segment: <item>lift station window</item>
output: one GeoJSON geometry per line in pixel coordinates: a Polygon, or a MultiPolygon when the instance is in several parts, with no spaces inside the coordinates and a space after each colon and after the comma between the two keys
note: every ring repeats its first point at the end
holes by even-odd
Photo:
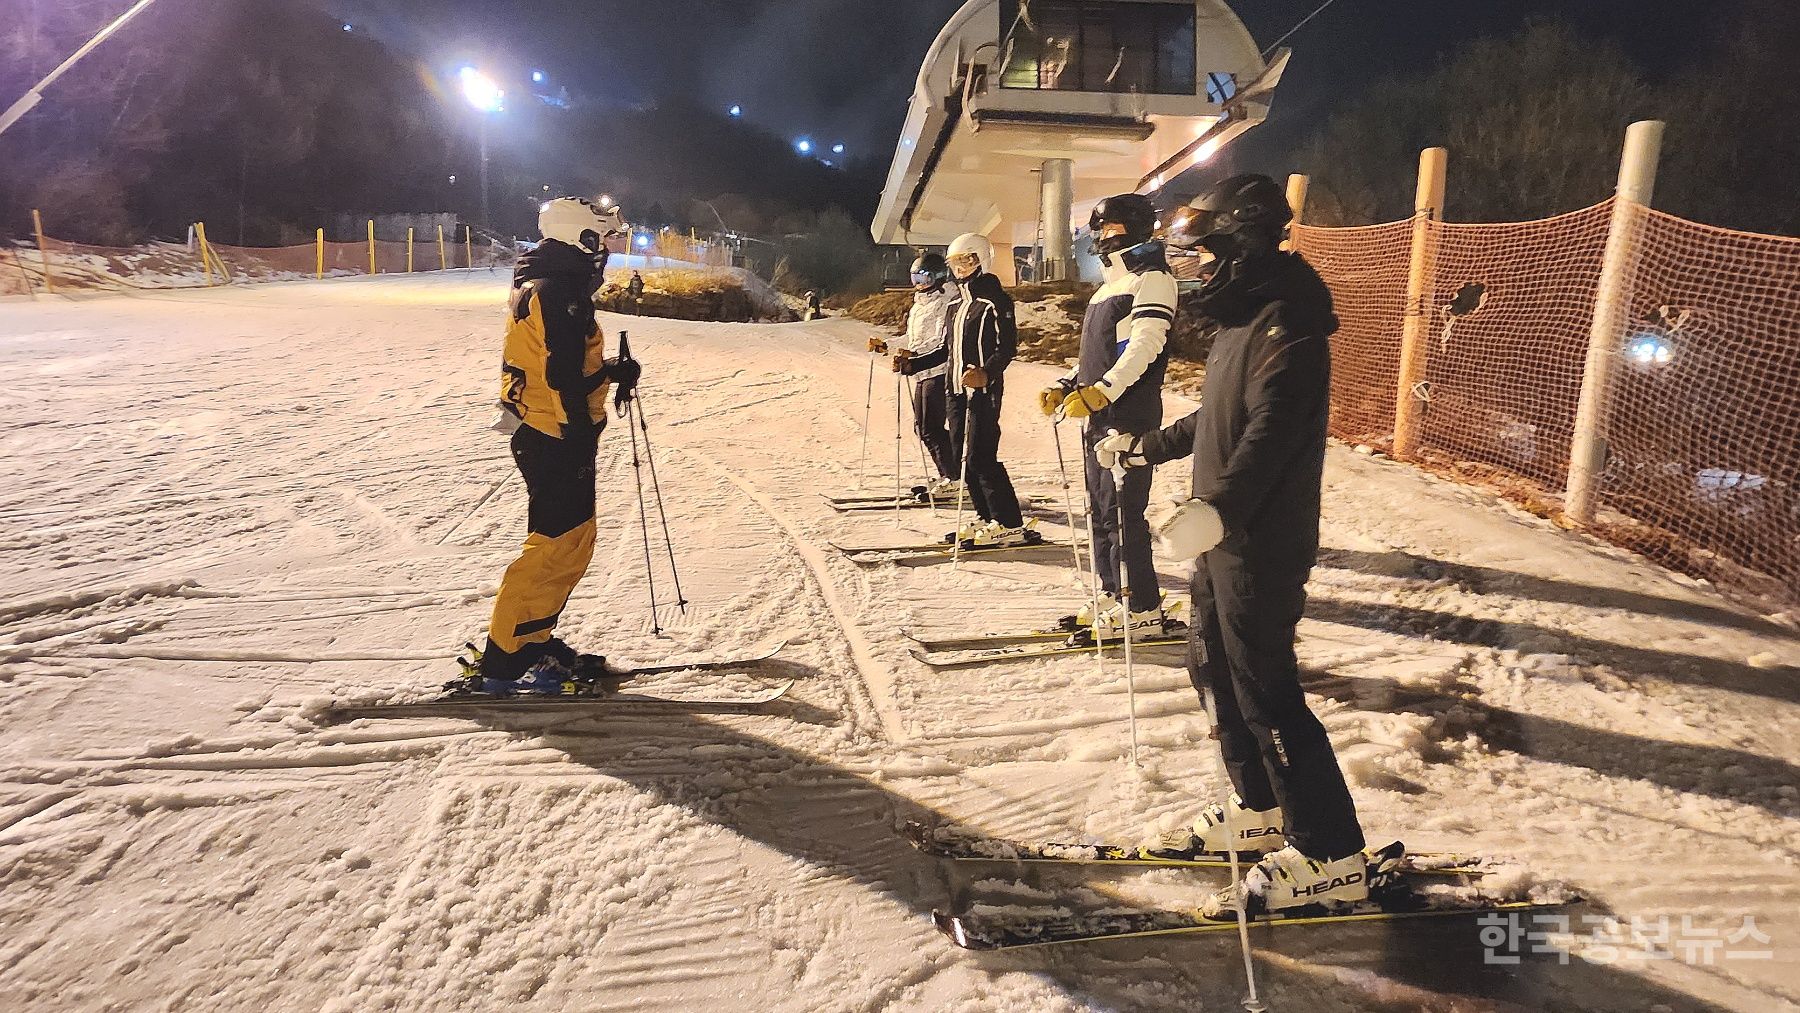
{"type": "Polygon", "coordinates": [[[1122,2],[1114,0],[1001,0],[1003,86],[1016,89],[1196,95],[1196,8],[1190,3],[1122,2]]]}

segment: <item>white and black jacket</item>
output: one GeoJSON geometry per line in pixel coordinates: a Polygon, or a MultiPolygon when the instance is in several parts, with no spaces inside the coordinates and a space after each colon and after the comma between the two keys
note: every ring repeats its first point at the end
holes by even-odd
{"type": "MultiPolygon", "coordinates": [[[[934,291],[917,292],[908,315],[906,335],[908,350],[915,359],[942,349],[945,342],[945,322],[954,298],[952,286],[947,284],[934,291]]],[[[947,368],[946,364],[912,373],[914,380],[921,381],[943,376],[947,368]]]]}
{"type": "Polygon", "coordinates": [[[1099,387],[1112,403],[1094,414],[1095,424],[1140,434],[1160,427],[1162,419],[1161,389],[1165,380],[1169,354],[1168,339],[1177,306],[1177,286],[1158,244],[1149,255],[1131,258],[1124,264],[1108,270],[1106,282],[1093,294],[1084,317],[1078,364],[1067,378],[1082,386],[1099,387]]]}
{"type": "Polygon", "coordinates": [[[1017,338],[1014,303],[993,274],[984,272],[964,281],[958,281],[945,318],[945,344],[937,350],[909,360],[907,372],[914,375],[939,366],[946,366],[950,393],[963,394],[962,374],[969,367],[980,366],[989,378],[988,393],[997,397],[1003,373],[1016,354],[1017,338]]]}

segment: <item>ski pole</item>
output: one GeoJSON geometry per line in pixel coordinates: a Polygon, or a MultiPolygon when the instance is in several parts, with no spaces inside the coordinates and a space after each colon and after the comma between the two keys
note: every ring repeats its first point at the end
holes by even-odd
{"type": "Polygon", "coordinates": [[[1081,570],[1079,546],[1076,542],[1076,528],[1072,505],[1071,486],[1060,436],[1060,422],[1064,419],[1060,407],[1051,421],[1052,431],[1064,500],[1071,541],[1072,562],[1077,573],[1081,570]]]}
{"type": "Polygon", "coordinates": [[[647,413],[643,410],[641,393],[636,393],[633,398],[638,425],[643,437],[645,456],[650,471],[652,491],[657,508],[677,598],[678,609],[682,615],[686,614],[687,601],[682,589],[664,504],[647,426],[647,413]]]}
{"type": "MultiPolygon", "coordinates": [[[[1121,460],[1116,460],[1112,473],[1115,484],[1116,500],[1116,536],[1118,563],[1118,582],[1121,600],[1120,606],[1124,621],[1123,630],[1123,658],[1128,690],[1128,706],[1130,713],[1131,761],[1134,768],[1139,767],[1139,744],[1135,703],[1132,615],[1124,548],[1125,518],[1124,508],[1126,469],[1121,460]]],[[[1117,435],[1117,430],[1109,430],[1108,435],[1117,435]]]]}
{"type": "Polygon", "coordinates": [[[964,392],[965,406],[963,415],[962,452],[959,475],[959,483],[955,524],[953,531],[952,570],[956,569],[960,562],[961,530],[964,503],[967,493],[969,449],[971,442],[973,391],[965,388],[964,392]]]}
{"type": "Polygon", "coordinates": [[[895,467],[895,491],[896,495],[894,515],[894,524],[896,528],[900,526],[902,502],[902,454],[903,450],[902,421],[902,391],[904,375],[895,373],[895,435],[894,439],[895,467]]]}
{"type": "Polygon", "coordinates": [[[639,455],[637,430],[632,426],[631,401],[627,398],[619,408],[625,416],[632,447],[632,463],[636,488],[645,561],[654,634],[660,635],[661,631],[659,620],[653,568],[642,479],[642,463],[639,455]]]}
{"type": "MultiPolygon", "coordinates": [[[[1084,466],[1082,470],[1083,495],[1087,502],[1086,519],[1086,533],[1089,553],[1090,592],[1091,596],[1089,633],[1095,644],[1096,676],[1103,682],[1105,675],[1105,659],[1100,630],[1101,612],[1100,572],[1094,526],[1095,513],[1092,496],[1087,477],[1085,439],[1084,440],[1084,466]]],[[[1072,507],[1070,513],[1072,524],[1072,507]]]]}
{"type": "Polygon", "coordinates": [[[915,399],[912,404],[912,414],[915,424],[915,442],[919,451],[925,494],[934,518],[938,516],[936,497],[931,489],[933,468],[928,459],[922,431],[923,424],[920,399],[917,394],[917,386],[915,383],[915,399]]]}
{"type": "Polygon", "coordinates": [[[865,398],[865,409],[857,485],[859,489],[865,488],[869,424],[871,416],[873,383],[876,360],[877,339],[870,339],[869,348],[870,356],[865,398]]]}
{"type": "MultiPolygon", "coordinates": [[[[1228,792],[1223,804],[1223,825],[1230,842],[1228,849],[1230,874],[1234,887],[1236,913],[1240,946],[1246,977],[1248,993],[1241,1003],[1247,1013],[1261,1013],[1265,1008],[1259,1000],[1253,957],[1249,939],[1245,890],[1238,855],[1238,842],[1233,824],[1234,801],[1228,792]]],[[[1215,754],[1220,775],[1228,789],[1232,783],[1224,754],[1214,690],[1208,680],[1202,694],[1203,702],[1210,726],[1210,736],[1219,744],[1215,754]]],[[[1211,679],[1211,659],[1207,659],[1208,668],[1207,679],[1211,679]]],[[[1198,623],[1198,617],[1190,617],[1191,621],[1198,623]]]]}

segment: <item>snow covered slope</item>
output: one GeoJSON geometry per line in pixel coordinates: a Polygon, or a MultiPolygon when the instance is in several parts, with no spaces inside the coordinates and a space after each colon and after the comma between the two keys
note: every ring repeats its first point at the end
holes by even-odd
{"type": "MultiPolygon", "coordinates": [[[[415,277],[0,306],[0,899],[0,992],[6,1009],[1216,1010],[1233,1008],[1244,986],[1232,939],[1148,941],[981,959],[953,949],[929,925],[950,886],[892,832],[898,820],[925,812],[999,834],[1136,839],[1148,822],[1174,823],[1221,790],[1196,703],[1181,668],[1143,662],[1138,675],[1142,773],[1126,765],[1126,689],[1119,666],[1080,658],[938,673],[913,662],[898,631],[1038,622],[1074,604],[1082,581],[1062,558],[928,568],[854,567],[826,543],[935,535],[948,518],[834,515],[817,496],[856,483],[868,328],[842,319],[780,326],[686,324],[609,316],[648,366],[646,405],[691,610],[652,635],[625,434],[602,443],[601,545],[564,627],[572,642],[634,660],[747,647],[784,632],[796,637],[774,674],[800,680],[786,702],[758,716],[524,715],[329,724],[313,718],[321,697],[440,683],[458,644],[482,630],[493,587],[523,533],[524,494],[490,420],[503,292],[495,280],[415,277]]],[[[1274,1010],[1795,1009],[1800,984],[1800,638],[1651,566],[1400,466],[1332,451],[1325,544],[1301,651],[1372,837],[1516,859],[1536,880],[1568,882],[1593,898],[1573,919],[1609,912],[1685,938],[1738,933],[1748,915],[1768,938],[1648,960],[1575,946],[1586,958],[1486,967],[1473,923],[1293,930],[1259,936],[1265,989],[1274,1010]]],[[[1004,448],[1022,490],[1059,495],[1051,436],[1028,396],[1047,367],[1017,365],[1004,448]]],[[[1219,877],[1162,870],[1096,881],[1095,889],[1166,904],[1219,877]]],[[[878,373],[869,473],[875,487],[892,478],[893,380],[878,373]]],[[[1074,885],[1049,873],[1027,887],[982,886],[1019,900],[1074,885]]]]}

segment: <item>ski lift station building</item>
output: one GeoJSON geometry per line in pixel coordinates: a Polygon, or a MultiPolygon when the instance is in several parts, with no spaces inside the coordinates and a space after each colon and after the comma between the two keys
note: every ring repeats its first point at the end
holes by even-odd
{"type": "MultiPolygon", "coordinates": [[[[1153,193],[1187,171],[1207,162],[1231,141],[1264,120],[1289,55],[1284,49],[1266,60],[1236,14],[1220,0],[969,0],[946,24],[925,55],[871,232],[878,245],[941,246],[967,231],[986,235],[999,251],[1026,246],[1041,251],[1040,279],[1066,279],[1077,273],[1072,223],[1102,197],[1125,192],[1153,193]]],[[[1011,257],[994,267],[1005,283],[1018,281],[1011,257]]]]}

